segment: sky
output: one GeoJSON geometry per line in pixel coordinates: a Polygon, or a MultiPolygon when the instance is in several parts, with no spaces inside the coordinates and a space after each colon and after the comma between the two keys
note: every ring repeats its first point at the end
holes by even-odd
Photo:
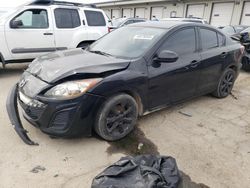
{"type": "MultiPolygon", "coordinates": [[[[25,2],[29,2],[32,0],[10,0],[6,1],[4,0],[0,0],[1,1],[0,4],[0,8],[7,7],[16,7],[20,5],[27,3],[25,2]]],[[[62,0],[65,1],[79,2],[84,3],[91,3],[105,1],[103,0],[62,0]]]]}

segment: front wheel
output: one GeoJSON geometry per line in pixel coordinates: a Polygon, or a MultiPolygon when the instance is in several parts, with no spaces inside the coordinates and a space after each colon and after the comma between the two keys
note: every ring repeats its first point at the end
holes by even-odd
{"type": "Polygon", "coordinates": [[[110,98],[102,105],[97,114],[94,128],[97,134],[104,139],[108,141],[115,141],[120,139],[124,137],[130,133],[134,128],[137,120],[138,114],[138,107],[136,102],[134,98],[129,95],[125,94],[120,94],[110,98]]]}
{"type": "Polygon", "coordinates": [[[229,68],[225,70],[220,79],[217,86],[217,89],[212,93],[215,97],[220,98],[224,98],[228,96],[231,92],[233,88],[236,77],[236,73],[233,69],[229,68]]]}

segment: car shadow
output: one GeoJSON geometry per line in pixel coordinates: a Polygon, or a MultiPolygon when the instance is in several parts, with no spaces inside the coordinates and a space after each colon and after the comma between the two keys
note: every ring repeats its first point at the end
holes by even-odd
{"type": "Polygon", "coordinates": [[[199,183],[193,182],[191,178],[189,177],[191,176],[189,176],[182,171],[180,171],[181,177],[182,179],[179,185],[178,184],[178,188],[208,188],[210,187],[202,183],[199,183]]]}

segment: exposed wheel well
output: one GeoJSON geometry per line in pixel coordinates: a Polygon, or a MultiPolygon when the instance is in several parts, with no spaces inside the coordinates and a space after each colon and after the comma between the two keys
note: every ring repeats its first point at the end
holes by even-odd
{"type": "Polygon", "coordinates": [[[230,65],[232,66],[227,67],[233,69],[235,71],[237,71],[237,67],[234,65],[230,65]]]}
{"type": "Polygon", "coordinates": [[[128,91],[123,91],[123,93],[125,93],[129,95],[134,98],[138,106],[138,112],[140,116],[143,115],[143,110],[144,112],[143,107],[143,106],[141,98],[136,92],[128,91]]]}

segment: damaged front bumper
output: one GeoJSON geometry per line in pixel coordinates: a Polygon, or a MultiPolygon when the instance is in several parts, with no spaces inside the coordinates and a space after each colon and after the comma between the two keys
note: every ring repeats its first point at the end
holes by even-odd
{"type": "Polygon", "coordinates": [[[31,98],[27,96],[19,90],[18,84],[16,84],[11,90],[8,96],[6,104],[8,114],[12,125],[19,136],[26,144],[31,145],[38,145],[37,143],[31,140],[27,134],[28,132],[24,128],[21,122],[18,109],[18,101],[23,111],[23,115],[26,120],[37,128],[38,128],[43,132],[49,135],[54,137],[69,138],[80,136],[91,136],[92,134],[93,125],[95,121],[95,115],[100,105],[104,102],[105,98],[103,97],[88,93],[86,93],[80,97],[73,100],[57,101],[49,100],[43,97],[39,97],[31,98]]]}
{"type": "Polygon", "coordinates": [[[26,144],[31,145],[37,145],[39,144],[35,142],[30,139],[27,134],[29,132],[23,128],[19,114],[17,101],[18,97],[17,98],[18,90],[18,84],[16,84],[11,90],[9,94],[6,102],[6,106],[8,114],[10,120],[12,125],[16,132],[19,136],[26,144]]]}

